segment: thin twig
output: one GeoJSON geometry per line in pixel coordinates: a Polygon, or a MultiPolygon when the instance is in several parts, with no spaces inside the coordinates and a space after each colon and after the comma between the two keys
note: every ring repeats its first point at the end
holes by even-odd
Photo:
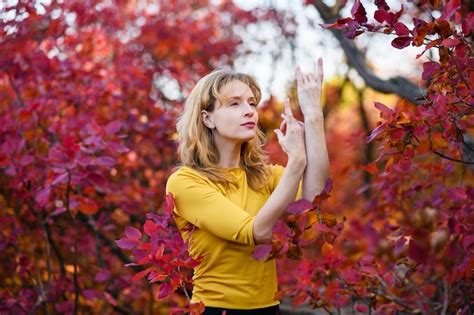
{"type": "Polygon", "coordinates": [[[73,263],[74,269],[73,273],[74,289],[75,298],[74,299],[74,307],[73,314],[76,315],[78,314],[79,298],[79,292],[77,274],[77,232],[78,234],[76,215],[73,214],[70,208],[70,204],[71,182],[71,172],[68,168],[68,178],[66,196],[66,209],[73,221],[74,228],[73,251],[73,263]]]}
{"type": "Polygon", "coordinates": [[[446,280],[443,280],[443,290],[444,288],[443,297],[443,308],[441,312],[441,315],[446,315],[448,304],[448,285],[446,280]]]}
{"type": "Polygon", "coordinates": [[[452,161],[457,162],[464,164],[473,165],[474,163],[474,162],[469,162],[457,159],[450,157],[447,156],[437,151],[432,152],[435,154],[436,154],[441,157],[452,161]]]}

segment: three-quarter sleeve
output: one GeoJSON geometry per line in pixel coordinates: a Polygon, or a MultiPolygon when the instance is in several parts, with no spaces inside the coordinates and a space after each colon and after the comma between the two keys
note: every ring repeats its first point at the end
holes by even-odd
{"type": "Polygon", "coordinates": [[[175,205],[175,213],[188,222],[216,236],[226,240],[249,245],[255,245],[253,237],[253,225],[255,217],[244,210],[225,197],[220,191],[210,185],[210,183],[200,176],[188,171],[173,173],[169,178],[166,185],[166,193],[172,193],[175,205]]]}
{"type": "MultiPolygon", "coordinates": [[[[271,164],[273,165],[269,165],[271,171],[272,177],[271,181],[270,182],[270,192],[273,192],[276,187],[282,178],[285,167],[282,166],[277,164],[271,164]]],[[[299,182],[299,183],[297,192],[295,197],[295,201],[301,199],[302,197],[302,181],[299,182]]]]}

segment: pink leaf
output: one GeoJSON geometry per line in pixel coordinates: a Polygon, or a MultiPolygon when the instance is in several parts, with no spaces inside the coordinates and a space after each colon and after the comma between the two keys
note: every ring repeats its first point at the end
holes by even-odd
{"type": "Polygon", "coordinates": [[[110,279],[111,278],[111,274],[110,270],[105,269],[101,269],[95,276],[94,280],[100,282],[104,282],[110,279]]]}
{"type": "Polygon", "coordinates": [[[136,247],[140,243],[136,240],[131,240],[126,238],[122,238],[124,239],[116,240],[115,242],[119,248],[124,249],[131,249],[136,247]]]}
{"type": "Polygon", "coordinates": [[[461,0],[451,0],[444,6],[442,14],[440,18],[439,19],[449,20],[455,12],[461,5],[461,0]]]}
{"type": "Polygon", "coordinates": [[[83,291],[82,289],[82,294],[85,298],[89,300],[93,299],[97,299],[101,297],[101,295],[99,291],[95,289],[84,289],[83,291]]]}
{"type": "Polygon", "coordinates": [[[385,129],[386,124],[382,124],[380,125],[374,129],[371,133],[367,138],[366,143],[369,143],[378,137],[385,129]]]}
{"type": "Polygon", "coordinates": [[[269,255],[272,249],[272,245],[270,244],[261,244],[256,246],[254,252],[252,256],[255,260],[262,261],[269,255]]]}
{"type": "Polygon", "coordinates": [[[55,178],[51,184],[53,186],[63,183],[65,183],[68,177],[68,172],[66,172],[61,174],[60,174],[55,178]]]}
{"type": "Polygon", "coordinates": [[[125,153],[130,151],[130,149],[124,145],[121,144],[116,142],[107,142],[107,146],[109,150],[113,153],[125,153]]]}
{"type": "Polygon", "coordinates": [[[431,79],[431,78],[433,75],[434,74],[440,70],[440,66],[437,62],[431,61],[423,63],[423,68],[422,79],[426,81],[427,80],[431,79]]]}
{"type": "Polygon", "coordinates": [[[117,304],[116,300],[114,299],[110,293],[106,292],[104,292],[104,296],[105,298],[111,305],[116,306],[117,304]]]}
{"type": "Polygon", "coordinates": [[[332,232],[332,229],[328,227],[328,226],[324,224],[317,223],[315,224],[314,225],[315,229],[321,232],[327,233],[328,232],[332,232]]]}
{"type": "Polygon", "coordinates": [[[103,156],[95,159],[94,164],[99,166],[110,167],[114,166],[116,162],[114,158],[103,156]]]}
{"type": "Polygon", "coordinates": [[[164,283],[159,286],[159,292],[157,297],[158,299],[162,299],[168,296],[172,293],[172,285],[168,282],[164,283]]]}
{"type": "Polygon", "coordinates": [[[36,203],[41,207],[44,207],[49,200],[51,192],[51,188],[49,187],[46,188],[41,190],[36,194],[35,199],[36,203]]]}
{"type": "Polygon", "coordinates": [[[292,214],[298,214],[304,212],[305,210],[309,210],[313,208],[313,204],[307,200],[305,199],[301,199],[295,202],[291,202],[288,206],[287,211],[292,214]]]}
{"type": "Polygon", "coordinates": [[[174,208],[174,201],[172,193],[168,193],[166,196],[165,200],[165,204],[164,206],[165,212],[171,214],[174,208]]]}
{"type": "Polygon", "coordinates": [[[120,129],[122,125],[122,122],[117,120],[118,121],[113,121],[109,123],[106,125],[105,130],[108,135],[112,135],[118,132],[120,129]]]}
{"type": "Polygon", "coordinates": [[[461,43],[461,41],[459,39],[455,38],[447,38],[442,41],[442,45],[449,48],[454,47],[461,43]]]}
{"type": "Polygon", "coordinates": [[[126,228],[125,226],[125,234],[127,238],[134,240],[139,240],[141,237],[141,231],[136,228],[131,226],[127,226],[126,228]]]}

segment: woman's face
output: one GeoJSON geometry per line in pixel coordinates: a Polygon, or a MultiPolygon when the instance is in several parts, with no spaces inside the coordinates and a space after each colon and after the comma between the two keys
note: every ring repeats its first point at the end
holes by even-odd
{"type": "Polygon", "coordinates": [[[248,85],[238,80],[234,80],[221,87],[220,91],[222,99],[216,101],[214,111],[203,114],[203,118],[205,123],[209,128],[214,129],[214,135],[217,141],[221,141],[238,143],[242,143],[253,139],[256,135],[258,117],[258,113],[256,108],[257,104],[256,100],[252,91],[248,85]]]}

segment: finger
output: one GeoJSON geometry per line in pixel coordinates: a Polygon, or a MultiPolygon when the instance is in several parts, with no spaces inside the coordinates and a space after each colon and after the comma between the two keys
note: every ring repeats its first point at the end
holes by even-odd
{"type": "Polygon", "coordinates": [[[300,85],[304,83],[303,80],[303,78],[300,66],[298,64],[296,67],[296,74],[297,84],[300,85]]]}
{"type": "Polygon", "coordinates": [[[283,132],[281,133],[286,134],[287,123],[286,120],[283,120],[281,124],[280,123],[280,127],[279,129],[283,132]]]}
{"type": "Polygon", "coordinates": [[[277,129],[274,130],[274,131],[276,135],[279,142],[281,142],[279,141],[283,138],[283,134],[281,130],[277,129]]]}
{"type": "Polygon", "coordinates": [[[291,110],[289,98],[287,98],[284,103],[285,113],[288,118],[293,118],[293,114],[291,110]]]}
{"type": "Polygon", "coordinates": [[[321,82],[323,81],[324,76],[323,63],[323,59],[320,57],[318,58],[317,69],[318,67],[317,72],[318,81],[321,82]]]}

